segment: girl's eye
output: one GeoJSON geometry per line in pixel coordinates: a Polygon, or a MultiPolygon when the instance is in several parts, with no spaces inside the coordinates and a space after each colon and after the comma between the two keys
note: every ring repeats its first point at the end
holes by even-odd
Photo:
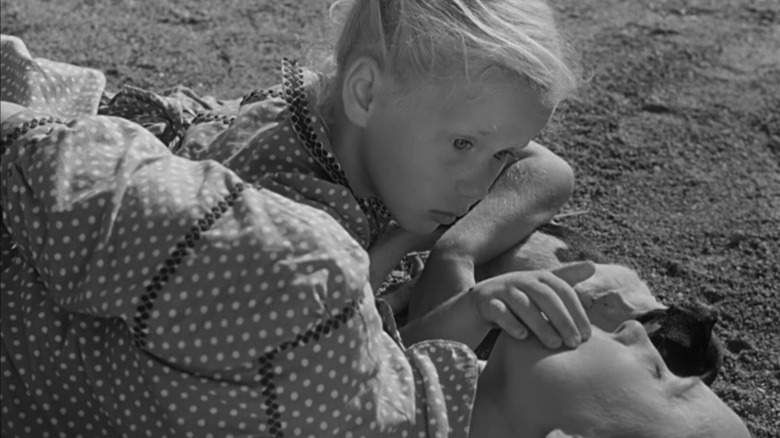
{"type": "Polygon", "coordinates": [[[456,138],[453,142],[453,147],[454,147],[459,150],[467,150],[471,149],[474,145],[472,142],[466,139],[460,138],[456,138]]]}

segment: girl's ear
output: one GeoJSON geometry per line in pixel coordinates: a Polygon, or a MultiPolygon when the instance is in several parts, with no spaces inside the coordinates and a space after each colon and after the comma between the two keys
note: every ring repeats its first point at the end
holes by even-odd
{"type": "Polygon", "coordinates": [[[360,127],[365,127],[369,117],[372,106],[376,101],[376,97],[381,86],[382,80],[381,70],[375,60],[369,57],[366,56],[355,59],[345,72],[342,81],[341,97],[345,113],[348,119],[354,124],[360,127]]]}

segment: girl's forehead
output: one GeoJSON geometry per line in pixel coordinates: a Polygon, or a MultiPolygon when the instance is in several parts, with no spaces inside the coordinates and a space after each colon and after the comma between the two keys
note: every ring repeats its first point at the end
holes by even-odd
{"type": "Polygon", "coordinates": [[[402,79],[388,73],[386,77],[390,82],[394,93],[414,98],[431,99],[444,105],[453,101],[461,103],[479,99],[489,93],[498,90],[509,90],[513,89],[533,91],[526,81],[497,67],[485,67],[470,73],[461,71],[455,71],[433,72],[427,75],[402,79]]]}
{"type": "Polygon", "coordinates": [[[440,102],[449,102],[466,103],[479,101],[492,94],[513,92],[525,94],[533,92],[530,87],[520,81],[512,81],[505,79],[501,79],[494,77],[481,76],[469,78],[459,76],[446,80],[433,81],[426,86],[438,98],[440,102]]]}
{"type": "Polygon", "coordinates": [[[394,83],[386,90],[390,100],[389,110],[408,117],[433,123],[439,122],[445,124],[480,130],[512,137],[512,141],[525,143],[538,133],[547,123],[552,113],[551,109],[542,104],[541,96],[527,84],[520,80],[511,81],[504,77],[484,75],[476,78],[467,78],[462,76],[437,80],[420,80],[416,82],[394,83]]]}
{"type": "MultiPolygon", "coordinates": [[[[476,82],[472,80],[455,79],[451,80],[430,81],[423,83],[418,87],[412,86],[405,91],[411,98],[411,102],[419,108],[434,109],[439,111],[444,115],[455,116],[460,113],[467,113],[474,109],[506,104],[512,101],[519,103],[524,102],[540,102],[538,94],[527,85],[517,82],[513,83],[493,81],[476,82]]],[[[540,106],[539,111],[545,111],[540,106]]]]}

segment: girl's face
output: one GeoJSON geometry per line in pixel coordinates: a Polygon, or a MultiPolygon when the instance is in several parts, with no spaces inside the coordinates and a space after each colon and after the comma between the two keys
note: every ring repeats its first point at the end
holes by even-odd
{"type": "Polygon", "coordinates": [[[425,84],[403,88],[389,80],[377,93],[364,133],[359,154],[366,188],[384,202],[402,227],[412,232],[429,233],[439,225],[448,224],[467,212],[470,206],[483,198],[501,173],[517,157],[522,156],[522,150],[542,129],[551,115],[551,110],[542,105],[536,93],[529,87],[496,80],[469,82],[464,79],[435,84],[425,84]]]}
{"type": "Polygon", "coordinates": [[[595,328],[592,337],[578,348],[571,350],[547,350],[534,340],[519,342],[501,335],[479,383],[495,389],[499,394],[497,404],[506,408],[504,416],[516,428],[523,428],[529,436],[543,436],[547,431],[557,428],[590,436],[674,437],[749,437],[743,422],[698,378],[681,378],[671,373],[650,341],[643,327],[637,322],[632,320],[624,323],[610,334],[595,328]]]}

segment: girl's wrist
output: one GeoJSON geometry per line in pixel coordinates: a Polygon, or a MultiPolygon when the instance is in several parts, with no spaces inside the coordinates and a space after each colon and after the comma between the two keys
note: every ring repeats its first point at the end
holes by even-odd
{"type": "Polygon", "coordinates": [[[435,245],[428,258],[428,263],[447,264],[455,266],[462,269],[467,269],[473,272],[475,265],[474,258],[467,252],[459,249],[451,248],[443,248],[435,245]]]}
{"type": "Polygon", "coordinates": [[[463,343],[473,349],[480,343],[492,326],[479,317],[476,309],[473,288],[461,292],[428,312],[419,318],[411,322],[401,330],[403,340],[411,344],[428,339],[447,339],[463,343]]]}

